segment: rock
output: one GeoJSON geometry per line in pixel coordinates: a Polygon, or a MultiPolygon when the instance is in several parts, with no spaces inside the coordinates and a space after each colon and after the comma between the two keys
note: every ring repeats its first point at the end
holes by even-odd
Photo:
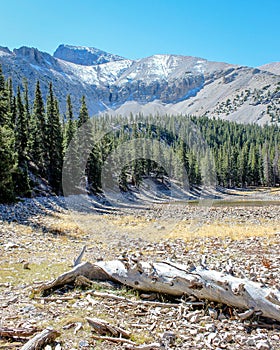
{"type": "Polygon", "coordinates": [[[233,335],[230,333],[229,332],[225,332],[223,336],[223,340],[227,343],[231,342],[233,339],[233,335]]]}
{"type": "Polygon", "coordinates": [[[19,245],[13,242],[9,242],[5,244],[4,243],[4,248],[5,250],[14,249],[19,247],[19,245]]]}
{"type": "Polygon", "coordinates": [[[249,338],[246,343],[246,345],[250,346],[254,346],[255,348],[256,344],[256,343],[254,339],[253,338],[249,338]]]}
{"type": "Polygon", "coordinates": [[[191,335],[193,336],[198,334],[198,330],[196,329],[191,329],[190,332],[191,335]]]}
{"type": "Polygon", "coordinates": [[[206,331],[209,332],[215,332],[216,331],[216,327],[215,324],[206,324],[205,327],[206,331]]]}
{"type": "Polygon", "coordinates": [[[209,315],[212,319],[217,319],[218,317],[218,312],[214,309],[210,308],[208,309],[209,315]]]}
{"type": "Polygon", "coordinates": [[[194,315],[190,318],[189,322],[190,320],[190,323],[198,323],[200,319],[199,315],[197,314],[195,315],[194,315]]]}
{"type": "Polygon", "coordinates": [[[248,339],[249,338],[240,334],[237,334],[236,336],[236,340],[239,344],[244,345],[247,341],[248,339]]]}
{"type": "MultiPolygon", "coordinates": [[[[207,336],[206,343],[210,345],[211,344],[213,343],[215,339],[217,339],[219,343],[219,338],[217,337],[217,333],[213,332],[212,332],[207,336]]],[[[215,342],[216,344],[216,341],[215,342]]]]}
{"type": "Polygon", "coordinates": [[[163,344],[166,346],[170,345],[174,345],[176,340],[176,334],[173,332],[171,331],[167,331],[169,332],[164,332],[161,339],[163,344]]]}
{"type": "Polygon", "coordinates": [[[267,340],[261,340],[257,342],[256,345],[256,349],[259,350],[267,350],[271,349],[271,346],[267,340]]]}
{"type": "Polygon", "coordinates": [[[82,348],[90,346],[89,345],[88,341],[84,340],[81,340],[79,343],[79,348],[82,348]]]}
{"type": "Polygon", "coordinates": [[[28,261],[25,261],[22,263],[23,269],[27,269],[30,270],[29,263],[28,261]]]}

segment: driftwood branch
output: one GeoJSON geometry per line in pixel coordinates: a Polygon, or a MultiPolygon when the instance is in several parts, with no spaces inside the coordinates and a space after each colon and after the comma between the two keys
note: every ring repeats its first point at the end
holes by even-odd
{"type": "Polygon", "coordinates": [[[42,349],[45,345],[54,341],[60,334],[58,331],[51,329],[46,329],[32,338],[20,349],[23,350],[37,350],[42,349]]]}
{"type": "Polygon", "coordinates": [[[152,263],[146,262],[138,262],[134,264],[123,263],[120,259],[113,261],[100,261],[93,264],[86,262],[75,267],[71,270],[61,275],[56,279],[41,285],[37,290],[42,292],[54,288],[70,283],[74,283],[77,276],[83,276],[91,280],[109,280],[120,283],[138,290],[168,294],[179,297],[185,295],[194,296],[198,299],[205,299],[222,303],[245,310],[259,312],[265,317],[271,318],[280,321],[280,292],[275,288],[269,288],[258,283],[213,270],[209,270],[201,266],[194,268],[189,271],[187,266],[165,262],[152,263]]]}
{"type": "Polygon", "coordinates": [[[28,337],[32,335],[38,331],[38,329],[34,328],[33,329],[21,328],[12,328],[0,327],[0,337],[14,338],[15,337],[28,337]]]}
{"type": "Polygon", "coordinates": [[[111,334],[114,336],[118,337],[129,338],[131,334],[131,332],[129,332],[117,326],[113,325],[106,321],[98,318],[86,318],[86,319],[91,327],[93,327],[96,332],[101,335],[111,334]]]}

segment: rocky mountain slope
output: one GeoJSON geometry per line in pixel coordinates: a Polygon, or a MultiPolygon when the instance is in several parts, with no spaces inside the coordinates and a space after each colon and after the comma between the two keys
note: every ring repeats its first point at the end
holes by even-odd
{"type": "Polygon", "coordinates": [[[53,56],[33,48],[23,47],[11,51],[7,48],[0,47],[0,61],[5,77],[11,76],[15,86],[22,83],[22,78],[26,78],[32,87],[38,78],[41,82],[43,95],[46,96],[49,81],[53,82],[55,92],[60,102],[63,111],[65,107],[66,94],[71,93],[76,112],[79,107],[79,102],[82,95],[86,96],[90,113],[94,114],[107,112],[113,114],[126,114],[140,112],[146,114],[153,113],[166,114],[164,113],[204,115],[233,120],[240,122],[256,122],[261,124],[280,121],[280,79],[279,64],[275,63],[258,68],[243,67],[221,62],[211,62],[202,58],[174,55],[157,55],[137,60],[131,60],[93,48],[65,45],[60,45],[53,56]]]}
{"type": "Polygon", "coordinates": [[[277,75],[280,75],[280,62],[271,62],[273,63],[269,63],[259,67],[259,69],[267,71],[277,75]]]}

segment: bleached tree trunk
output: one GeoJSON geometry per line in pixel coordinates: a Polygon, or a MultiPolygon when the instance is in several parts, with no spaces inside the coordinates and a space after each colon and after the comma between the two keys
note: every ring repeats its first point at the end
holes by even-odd
{"type": "Polygon", "coordinates": [[[190,271],[187,266],[165,262],[160,262],[156,263],[146,262],[129,263],[117,260],[113,261],[102,261],[92,264],[88,262],[80,264],[71,270],[61,275],[55,280],[45,283],[37,289],[42,292],[65,284],[74,283],[75,279],[81,275],[92,280],[111,280],[136,289],[144,291],[163,293],[175,296],[192,295],[199,299],[206,299],[222,303],[245,310],[260,311],[264,317],[268,317],[280,321],[280,293],[278,289],[265,287],[258,283],[213,270],[209,270],[199,266],[190,271]]]}

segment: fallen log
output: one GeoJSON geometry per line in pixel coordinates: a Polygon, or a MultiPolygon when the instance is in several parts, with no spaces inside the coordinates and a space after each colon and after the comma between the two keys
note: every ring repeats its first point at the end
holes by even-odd
{"type": "Polygon", "coordinates": [[[168,294],[179,297],[185,295],[194,296],[198,299],[206,299],[212,301],[218,302],[244,310],[252,310],[255,312],[260,312],[262,316],[274,319],[280,322],[280,293],[278,289],[268,287],[248,279],[238,278],[231,275],[213,270],[209,270],[201,266],[196,267],[189,270],[186,265],[173,264],[169,262],[138,262],[130,264],[119,260],[112,261],[99,261],[93,264],[88,262],[79,264],[71,270],[59,276],[54,280],[43,284],[37,288],[37,292],[43,292],[66,284],[73,283],[78,276],[83,276],[91,280],[98,280],[102,281],[109,280],[120,283],[138,290],[168,294]]]}
{"type": "Polygon", "coordinates": [[[44,330],[43,331],[32,338],[22,347],[21,346],[21,350],[37,350],[42,349],[45,345],[54,341],[60,334],[59,332],[53,329],[49,328],[48,328],[44,330]]]}

